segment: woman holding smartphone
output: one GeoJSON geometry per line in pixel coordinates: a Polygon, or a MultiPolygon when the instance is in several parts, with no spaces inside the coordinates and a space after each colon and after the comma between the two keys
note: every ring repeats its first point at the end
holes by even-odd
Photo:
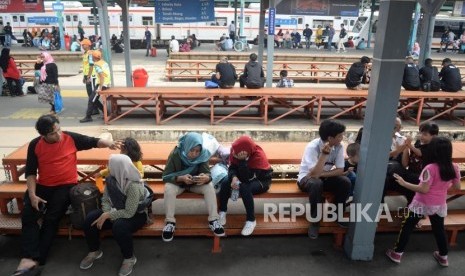
{"type": "Polygon", "coordinates": [[[224,228],[219,224],[218,219],[216,195],[214,188],[211,182],[211,177],[208,162],[211,155],[209,151],[202,147],[203,139],[201,134],[194,132],[189,132],[180,138],[177,145],[170,154],[162,176],[165,186],[164,196],[165,218],[165,226],[162,233],[162,239],[167,242],[172,241],[174,234],[176,225],[175,214],[175,204],[176,196],[187,190],[194,193],[203,194],[209,214],[208,219],[210,228],[216,236],[225,236],[224,228]]]}

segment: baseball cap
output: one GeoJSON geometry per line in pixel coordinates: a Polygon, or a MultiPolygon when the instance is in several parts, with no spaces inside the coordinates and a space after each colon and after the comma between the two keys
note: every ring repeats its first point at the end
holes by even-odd
{"type": "Polygon", "coordinates": [[[88,39],[84,39],[79,43],[82,45],[86,45],[91,46],[92,44],[92,42],[88,39]]]}
{"type": "Polygon", "coordinates": [[[97,50],[92,52],[92,57],[95,58],[101,59],[102,54],[101,53],[101,52],[97,50]]]}

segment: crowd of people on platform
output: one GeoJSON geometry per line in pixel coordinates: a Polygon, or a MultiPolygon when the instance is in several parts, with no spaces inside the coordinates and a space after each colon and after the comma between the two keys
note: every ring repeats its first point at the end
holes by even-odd
{"type": "MultiPolygon", "coordinates": [[[[120,149],[120,153],[110,155],[108,168],[94,176],[107,176],[100,208],[90,211],[84,221],[83,228],[89,252],[82,260],[79,267],[84,270],[90,269],[97,260],[103,257],[99,232],[110,228],[124,258],[118,275],[130,275],[137,260],[134,254],[132,234],[150,222],[148,214],[151,204],[150,190],[144,185],[141,147],[135,139],[127,138],[123,141],[112,142],[62,130],[57,117],[53,115],[42,115],[35,124],[39,135],[30,142],[27,155],[26,175],[28,190],[25,195],[22,215],[21,260],[13,275],[24,275],[38,270],[45,263],[60,221],[68,209],[73,194],[69,192],[77,183],[77,173],[76,152],[82,150],[107,147],[114,150],[120,149]],[[42,225],[38,224],[38,218],[43,218],[42,225]],[[57,169],[64,173],[56,174],[57,169]]],[[[185,222],[176,222],[176,197],[186,191],[203,195],[208,213],[206,224],[215,236],[224,236],[227,225],[228,202],[241,198],[247,213],[241,235],[250,237],[257,225],[254,207],[254,195],[267,192],[272,184],[273,170],[268,160],[266,152],[250,136],[240,136],[229,147],[219,143],[215,137],[206,133],[188,132],[181,136],[169,156],[163,172],[165,223],[162,233],[162,241],[169,242],[173,240],[177,226],[185,222]]],[[[389,249],[386,254],[392,261],[399,263],[410,236],[415,227],[421,227],[421,219],[429,215],[439,250],[433,253],[440,266],[448,266],[448,254],[447,241],[444,229],[444,219],[447,215],[446,199],[448,187],[460,188],[460,175],[457,165],[452,163],[452,144],[448,138],[439,137],[439,126],[431,122],[422,123],[419,128],[419,139],[415,141],[401,133],[401,120],[397,117],[392,133],[392,141],[384,187],[384,191],[394,190],[404,195],[407,199],[409,211],[393,249],[389,249]]],[[[338,121],[329,119],[322,122],[318,131],[318,137],[309,142],[303,152],[296,185],[303,191],[308,193],[312,221],[308,229],[308,236],[312,239],[318,239],[322,216],[317,213],[324,201],[323,192],[333,193],[337,209],[344,205],[350,197],[361,190],[356,187],[357,169],[360,158],[360,145],[363,140],[363,127],[356,136],[344,149],[343,142],[346,126],[338,121]]],[[[348,222],[337,219],[337,224],[344,228],[348,227],[348,222]]]]}
{"type": "MultiPolygon", "coordinates": [[[[439,72],[437,66],[433,66],[433,60],[430,58],[425,59],[424,66],[420,69],[416,58],[412,56],[405,57],[406,58],[402,82],[402,86],[405,90],[416,91],[421,90],[426,92],[433,91],[457,92],[462,90],[462,79],[459,68],[453,64],[450,58],[446,58],[442,60],[442,67],[439,72]]],[[[353,90],[368,89],[370,81],[371,73],[370,65],[371,61],[369,57],[363,56],[360,61],[352,64],[347,73],[345,79],[346,88],[353,90]]]]}
{"type": "Polygon", "coordinates": [[[450,46],[450,48],[451,52],[455,52],[463,54],[465,53],[465,30],[460,36],[456,36],[456,35],[453,31],[448,28],[445,28],[445,29],[441,36],[440,46],[437,52],[446,52],[450,46]]]}
{"type": "MultiPolygon", "coordinates": [[[[317,49],[326,49],[330,51],[333,47],[338,52],[345,52],[347,48],[355,48],[359,50],[364,50],[366,47],[365,39],[360,40],[357,45],[354,44],[353,37],[349,36],[344,24],[341,24],[340,29],[337,34],[337,39],[335,39],[336,31],[331,23],[326,26],[318,25],[318,26],[315,32],[314,40],[312,42],[312,37],[314,33],[307,23],[301,34],[297,29],[291,30],[287,30],[279,29],[275,35],[274,33],[274,48],[293,49],[298,49],[303,48],[310,49],[313,43],[317,49]]],[[[224,33],[215,44],[218,51],[225,51],[234,50],[234,45],[237,39],[235,23],[233,20],[228,27],[229,34],[224,33]]],[[[266,28],[263,33],[264,35],[264,47],[267,47],[268,34],[266,28]]],[[[251,42],[255,45],[259,45],[259,34],[251,42]]]]}
{"type": "Polygon", "coordinates": [[[402,83],[402,87],[406,90],[415,91],[419,90],[428,91],[437,91],[442,90],[448,92],[459,92],[462,88],[462,78],[460,73],[460,69],[453,64],[450,58],[446,58],[442,60],[442,67],[439,73],[437,67],[432,65],[432,59],[428,58],[424,61],[424,66],[420,69],[414,58],[410,56],[406,58],[402,83]]]}

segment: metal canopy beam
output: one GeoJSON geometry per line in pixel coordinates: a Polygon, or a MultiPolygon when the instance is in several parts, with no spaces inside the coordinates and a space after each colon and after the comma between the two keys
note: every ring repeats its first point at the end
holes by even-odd
{"type": "Polygon", "coordinates": [[[125,67],[126,71],[126,85],[127,87],[131,87],[133,86],[132,79],[132,66],[130,52],[131,49],[129,33],[129,23],[128,19],[129,19],[128,15],[129,5],[130,0],[118,0],[117,3],[122,9],[123,32],[124,42],[125,67]]]}
{"type": "Polygon", "coordinates": [[[441,8],[445,2],[445,0],[419,0],[418,2],[420,3],[422,8],[424,11],[424,15],[421,33],[420,40],[419,38],[420,44],[420,50],[421,48],[419,59],[420,64],[423,65],[425,59],[431,57],[431,46],[434,29],[435,19],[441,8]]]}

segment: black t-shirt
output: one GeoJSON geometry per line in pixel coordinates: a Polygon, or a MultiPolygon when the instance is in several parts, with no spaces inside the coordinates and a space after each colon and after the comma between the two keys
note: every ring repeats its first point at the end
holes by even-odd
{"type": "Polygon", "coordinates": [[[347,160],[345,160],[344,171],[344,172],[348,170],[351,167],[355,168],[353,169],[353,173],[354,171],[356,174],[357,170],[357,164],[352,164],[347,160]]]}
{"type": "Polygon", "coordinates": [[[439,75],[441,78],[441,89],[445,91],[452,92],[456,92],[462,89],[462,85],[460,71],[455,65],[451,64],[448,65],[443,67],[439,75]]]}
{"type": "Polygon", "coordinates": [[[237,77],[236,71],[234,67],[231,63],[220,63],[216,65],[216,72],[220,72],[220,84],[219,82],[220,87],[233,86],[235,84],[237,77]]]}
{"type": "Polygon", "coordinates": [[[12,30],[11,26],[8,25],[4,27],[4,33],[6,34],[10,34],[11,35],[12,34],[12,30]]]}
{"type": "Polygon", "coordinates": [[[363,76],[364,76],[365,72],[365,64],[364,64],[360,62],[357,62],[352,64],[347,74],[345,79],[345,83],[348,88],[352,88],[357,86],[361,84],[363,76]]]}
{"type": "Polygon", "coordinates": [[[309,38],[307,37],[311,37],[313,33],[312,29],[308,28],[307,28],[303,30],[303,33],[304,37],[309,38]]]}
{"type": "Polygon", "coordinates": [[[427,145],[422,145],[419,140],[417,140],[414,145],[415,148],[420,149],[422,156],[420,156],[416,155],[413,151],[410,152],[408,164],[408,171],[413,173],[420,174],[424,166],[422,161],[423,157],[426,152],[427,145]]]}
{"type": "Polygon", "coordinates": [[[438,88],[440,87],[440,83],[438,70],[437,67],[433,66],[426,66],[422,68],[419,70],[420,80],[422,84],[426,82],[431,82],[432,87],[438,88]]]}
{"type": "MultiPolygon", "coordinates": [[[[54,63],[53,63],[46,64],[46,68],[45,66],[47,76],[45,80],[46,81],[44,81],[40,83],[53,84],[58,85],[58,68],[56,64],[54,63]]],[[[36,63],[34,67],[35,67],[35,70],[40,70],[43,65],[43,63],[36,63]]]]}
{"type": "Polygon", "coordinates": [[[402,85],[405,89],[410,90],[418,90],[420,87],[420,80],[418,67],[414,64],[409,63],[405,65],[404,70],[402,85]]]}

